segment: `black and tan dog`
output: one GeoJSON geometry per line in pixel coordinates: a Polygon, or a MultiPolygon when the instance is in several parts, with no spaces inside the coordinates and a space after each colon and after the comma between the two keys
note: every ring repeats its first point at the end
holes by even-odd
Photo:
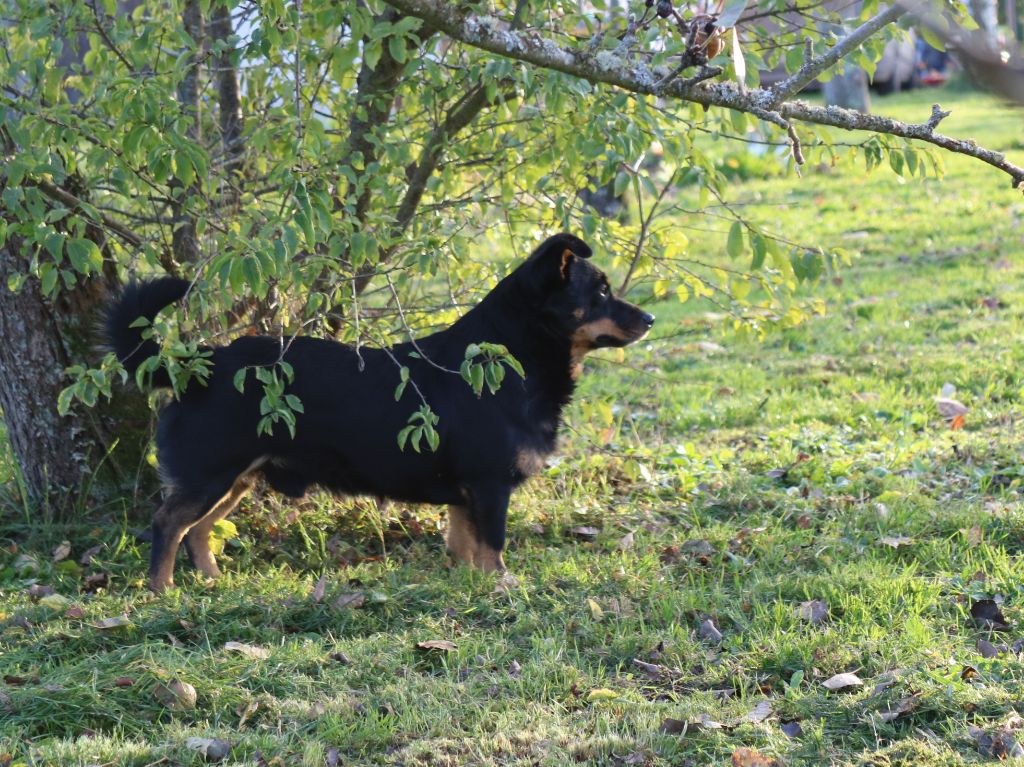
{"type": "MultiPolygon", "coordinates": [[[[573,235],[561,234],[549,238],[469,312],[447,329],[417,340],[418,354],[410,342],[389,349],[355,349],[330,340],[298,336],[283,354],[295,373],[288,390],[300,399],[305,412],[297,416],[295,438],[280,424],[271,436],[257,434],[262,388],[251,381],[240,394],[233,382],[242,367],[274,366],[282,354],[278,338],[248,336],[212,350],[212,374],[204,384],[193,383],[161,412],[157,434],[159,468],[167,489],[166,499],[153,518],[150,587],[158,592],[171,585],[176,552],[183,539],[193,565],[210,577],[220,574],[207,542],[213,524],[229,514],[261,473],[274,490],[299,498],[313,484],[343,494],[366,494],[403,501],[449,505],[448,550],[455,559],[488,571],[502,570],[507,508],[512,490],[542,467],[544,457],[554,449],[561,412],[570,399],[586,353],[596,348],[624,346],[645,336],[655,320],[651,314],[612,296],[607,277],[586,261],[592,249],[573,235]],[[525,378],[509,375],[496,393],[477,396],[461,377],[437,368],[459,369],[468,345],[483,342],[503,344],[525,369],[525,378]],[[438,417],[439,449],[400,450],[396,437],[421,401],[409,387],[397,403],[393,396],[400,377],[396,362],[407,367],[422,396],[438,417]]],[[[158,351],[156,341],[144,339],[136,319],[149,318],[185,295],[189,283],[169,278],[129,286],[109,310],[106,328],[107,340],[130,373],[158,351]]],[[[171,385],[162,369],[153,376],[153,386],[171,385]]]]}

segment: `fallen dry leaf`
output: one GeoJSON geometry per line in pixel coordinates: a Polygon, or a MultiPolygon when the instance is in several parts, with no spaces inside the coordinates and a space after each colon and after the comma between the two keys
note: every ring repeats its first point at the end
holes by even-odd
{"type": "Polygon", "coordinates": [[[827,603],[822,600],[810,600],[801,603],[797,608],[797,615],[800,619],[813,625],[819,625],[827,620],[829,616],[829,607],[827,603]]]}
{"type": "Polygon", "coordinates": [[[507,669],[507,673],[511,676],[515,678],[521,676],[522,668],[520,664],[514,658],[509,665],[507,669]]]}
{"type": "Polygon", "coordinates": [[[60,562],[66,559],[70,555],[71,549],[71,545],[68,540],[64,540],[55,548],[52,554],[52,560],[55,562],[60,562]]]}
{"type": "Polygon", "coordinates": [[[963,417],[967,414],[968,410],[967,406],[955,399],[939,397],[935,399],[937,408],[941,416],[947,420],[951,420],[959,416],[963,417]]]}
{"type": "Polygon", "coordinates": [[[496,583],[492,593],[497,594],[509,594],[520,587],[520,580],[511,572],[506,570],[496,579],[496,583]]]}
{"type": "Polygon", "coordinates": [[[773,758],[764,755],[752,749],[744,748],[739,748],[731,755],[731,763],[733,767],[780,767],[779,761],[773,758]]]}
{"type": "Polygon", "coordinates": [[[863,681],[854,673],[841,673],[833,676],[826,680],[822,683],[827,689],[835,691],[851,687],[858,687],[863,685],[863,681]]]}
{"type": "Polygon", "coordinates": [[[587,598],[586,603],[591,613],[592,618],[596,621],[602,620],[604,615],[604,611],[596,601],[592,598],[587,598]]]}
{"type": "Polygon", "coordinates": [[[233,652],[243,655],[252,659],[267,659],[270,655],[270,651],[265,648],[233,641],[225,642],[224,648],[226,651],[233,652]]]}
{"type": "Polygon", "coordinates": [[[183,711],[195,708],[197,700],[197,694],[195,688],[190,684],[173,678],[167,685],[157,684],[153,690],[153,696],[166,708],[176,711],[183,711]]]}
{"type": "Polygon", "coordinates": [[[39,599],[38,603],[42,606],[54,611],[63,611],[71,604],[71,600],[61,594],[51,593],[39,599]]]}
{"type": "Polygon", "coordinates": [[[123,688],[133,686],[135,683],[134,679],[127,677],[117,677],[113,683],[115,687],[123,688]]]}
{"type": "Polygon", "coordinates": [[[764,700],[756,704],[755,708],[748,712],[743,716],[744,720],[755,724],[763,721],[772,715],[773,711],[770,701],[764,700]]]}
{"type": "Polygon", "coordinates": [[[25,592],[32,600],[37,600],[55,593],[54,587],[44,584],[33,584],[25,592]]]}
{"type": "Polygon", "coordinates": [[[979,652],[984,658],[995,658],[1002,652],[1006,652],[1007,648],[1005,644],[998,646],[984,639],[979,639],[976,645],[979,652]]]}
{"type": "Polygon", "coordinates": [[[598,528],[590,526],[578,526],[571,529],[570,532],[573,536],[583,541],[595,541],[600,531],[598,528]]]}
{"type": "Polygon", "coordinates": [[[661,665],[648,663],[635,658],[631,661],[635,666],[643,671],[647,676],[656,681],[661,679],[667,674],[667,669],[661,665]]]}
{"type": "Polygon", "coordinates": [[[364,595],[357,593],[346,593],[338,597],[332,604],[332,608],[336,610],[349,609],[357,609],[363,607],[366,601],[364,595]]]}
{"type": "Polygon", "coordinates": [[[635,543],[634,534],[632,531],[627,533],[617,541],[617,548],[623,551],[631,550],[635,543]]]}
{"type": "Polygon", "coordinates": [[[435,650],[445,652],[451,652],[457,650],[457,645],[453,642],[449,640],[428,640],[416,643],[416,648],[423,651],[428,651],[435,650]]]}
{"type": "Polygon", "coordinates": [[[983,540],[983,531],[980,525],[975,525],[970,528],[965,528],[960,530],[966,539],[966,543],[969,548],[973,548],[981,544],[983,540]]]}
{"type": "Polygon", "coordinates": [[[85,610],[81,607],[76,605],[72,605],[66,609],[63,614],[65,618],[72,619],[82,619],[85,615],[85,610]]]}
{"type": "Polygon", "coordinates": [[[83,587],[84,591],[90,593],[94,593],[104,588],[107,588],[109,584],[109,574],[105,572],[100,572],[91,574],[85,577],[83,587]]]}
{"type": "Polygon", "coordinates": [[[801,737],[803,733],[802,731],[802,727],[799,721],[784,722],[779,725],[781,730],[788,738],[795,739],[801,737]]]}
{"type": "Polygon", "coordinates": [[[328,656],[330,660],[340,663],[343,665],[350,665],[351,661],[349,657],[344,653],[339,651],[332,653],[328,656]]]}
{"type": "Polygon", "coordinates": [[[879,544],[889,546],[895,549],[904,546],[910,545],[914,542],[912,538],[900,535],[901,536],[884,536],[879,539],[879,544]]]}
{"type": "Polygon", "coordinates": [[[595,688],[588,693],[587,700],[591,702],[611,700],[619,697],[619,694],[613,690],[606,688],[595,688]]]}
{"type": "Polygon", "coordinates": [[[97,544],[85,550],[79,558],[79,564],[83,566],[87,566],[91,564],[96,555],[104,548],[104,544],[97,544]]]}
{"type": "Polygon", "coordinates": [[[1001,761],[1010,758],[1018,758],[1024,756],[1024,749],[1016,740],[1014,733],[1007,728],[1003,727],[988,731],[971,725],[968,729],[969,734],[975,741],[978,751],[982,756],[997,759],[1001,761]]]}
{"type": "Polygon", "coordinates": [[[895,704],[883,710],[879,711],[879,716],[883,722],[890,722],[894,721],[903,715],[912,711],[916,706],[919,699],[918,695],[912,695],[903,698],[895,704]]]}
{"type": "Polygon", "coordinates": [[[210,761],[220,761],[226,758],[230,752],[231,748],[230,744],[226,741],[215,738],[209,738],[191,737],[186,739],[185,743],[186,747],[199,753],[205,758],[210,761]]]}
{"type": "Polygon", "coordinates": [[[704,714],[696,720],[682,720],[671,718],[664,719],[659,727],[659,731],[665,734],[682,734],[704,730],[713,730],[726,728],[724,724],[712,720],[708,714],[704,714]]]}
{"type": "Polygon", "coordinates": [[[720,644],[723,640],[723,636],[719,630],[715,625],[712,619],[703,620],[699,627],[698,634],[701,640],[713,644],[720,644]]]}
{"type": "Polygon", "coordinates": [[[311,598],[314,603],[320,603],[323,599],[325,593],[327,573],[325,571],[321,576],[314,587],[311,594],[311,598]]]}
{"type": "Polygon", "coordinates": [[[119,628],[126,627],[131,625],[131,621],[125,613],[121,615],[103,619],[96,623],[89,625],[99,630],[111,630],[119,628]]]}
{"type": "Polygon", "coordinates": [[[1009,627],[1008,623],[1001,611],[999,605],[995,600],[989,599],[984,599],[971,602],[970,612],[975,624],[982,628],[1000,631],[1008,629],[1009,627]]]}

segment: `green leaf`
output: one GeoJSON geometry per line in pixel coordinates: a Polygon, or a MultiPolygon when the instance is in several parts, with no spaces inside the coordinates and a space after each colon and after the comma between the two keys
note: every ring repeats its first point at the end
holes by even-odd
{"type": "Polygon", "coordinates": [[[240,393],[244,393],[244,388],[246,376],[248,368],[244,367],[238,370],[234,376],[233,380],[234,386],[240,393]]]}
{"type": "Polygon", "coordinates": [[[727,241],[727,252],[730,257],[734,259],[738,258],[742,255],[744,248],[744,228],[740,221],[734,221],[730,228],[727,241]]]}
{"type": "Polygon", "coordinates": [[[405,63],[407,51],[404,38],[397,36],[391,36],[388,41],[388,46],[391,57],[398,63],[405,63]]]}

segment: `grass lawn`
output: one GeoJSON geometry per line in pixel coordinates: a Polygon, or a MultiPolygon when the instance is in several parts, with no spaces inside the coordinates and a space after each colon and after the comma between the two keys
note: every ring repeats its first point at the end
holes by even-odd
{"type": "MultiPolygon", "coordinates": [[[[447,566],[437,509],[377,511],[366,503],[317,498],[293,508],[272,500],[250,503],[234,516],[240,535],[225,545],[226,576],[210,585],[179,566],[180,589],[156,598],[142,588],[148,546],[135,542],[123,509],[101,510],[89,524],[32,530],[14,506],[0,513],[0,764],[203,764],[199,738],[220,738],[231,746],[224,763],[252,765],[770,765],[941,765],[985,763],[1012,749],[1024,709],[1024,509],[1021,502],[1024,335],[1024,201],[1000,174],[975,161],[949,156],[945,180],[902,180],[885,168],[866,176],[862,166],[738,184],[733,191],[749,212],[795,240],[840,245],[861,254],[852,268],[814,290],[828,301],[828,315],[757,343],[727,333],[708,305],[663,303],[653,341],[589,363],[558,458],[514,498],[507,560],[520,584],[496,591],[494,578],[447,566]],[[967,409],[962,428],[950,429],[934,401],[947,382],[967,409]],[[195,687],[196,706],[166,693],[175,679],[195,687]],[[823,683],[841,672],[862,682],[834,690],[823,683]],[[71,540],[70,556],[55,563],[54,548],[71,540]],[[417,649],[428,640],[449,640],[448,649],[417,649]]],[[[929,92],[875,100],[875,110],[923,122],[936,95],[954,112],[941,128],[1024,159],[1024,118],[977,94],[929,92]]],[[[694,249],[717,253],[725,242],[712,223],[680,217],[694,249]]]]}

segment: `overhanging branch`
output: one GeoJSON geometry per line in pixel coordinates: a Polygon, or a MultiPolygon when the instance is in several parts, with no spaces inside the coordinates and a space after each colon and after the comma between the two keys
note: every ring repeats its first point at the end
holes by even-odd
{"type": "MultiPolygon", "coordinates": [[[[650,68],[644,61],[608,51],[566,48],[534,31],[515,31],[497,17],[476,15],[457,4],[436,0],[385,0],[394,8],[421,19],[430,26],[463,43],[501,56],[579,77],[593,83],[612,85],[637,94],[654,95],[711,106],[730,108],[782,125],[793,119],[850,130],[865,130],[923,141],[950,151],[977,158],[1008,174],[1016,188],[1024,184],[1024,169],[1007,161],[1004,155],[981,147],[971,140],[956,139],[936,133],[928,124],[914,125],[895,120],[832,107],[814,107],[804,103],[781,100],[773,90],[757,88],[741,93],[733,83],[672,81],[662,89],[657,88],[670,72],[666,67],[650,68]]],[[[816,66],[825,65],[815,76],[840,59],[829,51],[806,65],[808,73],[816,66]]],[[[890,9],[877,16],[889,22],[903,12],[890,9]]]]}

